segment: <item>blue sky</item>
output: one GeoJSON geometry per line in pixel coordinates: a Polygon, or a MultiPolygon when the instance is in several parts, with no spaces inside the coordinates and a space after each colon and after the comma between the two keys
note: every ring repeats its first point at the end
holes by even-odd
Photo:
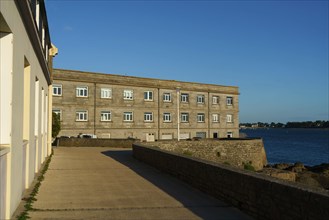
{"type": "Polygon", "coordinates": [[[59,53],[54,62],[55,68],[69,69],[155,78],[226,85],[238,86],[240,91],[240,122],[278,122],[316,120],[328,120],[328,83],[328,1],[183,1],[148,1],[74,0],[46,0],[47,13],[52,42],[59,48],[59,53]]]}

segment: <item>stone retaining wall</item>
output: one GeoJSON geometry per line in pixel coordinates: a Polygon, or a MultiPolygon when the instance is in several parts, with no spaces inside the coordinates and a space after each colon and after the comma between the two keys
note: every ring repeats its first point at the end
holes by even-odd
{"type": "Polygon", "coordinates": [[[188,156],[181,155],[142,145],[145,143],[133,143],[133,156],[137,159],[149,164],[178,178],[203,191],[214,197],[221,199],[237,207],[246,213],[258,219],[268,219],[272,220],[283,219],[329,219],[329,191],[312,189],[297,183],[291,183],[254,172],[243,170],[226,165],[206,161],[188,156]]]}
{"type": "Polygon", "coordinates": [[[56,138],[58,139],[55,141],[55,145],[63,147],[104,147],[125,148],[131,148],[133,143],[140,140],[136,139],[112,139],[94,138],[96,139],[90,138],[56,138]],[[56,142],[57,140],[59,142],[57,144],[56,142]]]}
{"type": "Polygon", "coordinates": [[[144,145],[151,146],[155,146],[161,149],[169,151],[192,156],[210,161],[229,164],[238,167],[243,168],[245,164],[250,164],[257,170],[261,170],[267,163],[266,155],[262,139],[202,139],[195,141],[162,141],[145,143],[144,145]]]}

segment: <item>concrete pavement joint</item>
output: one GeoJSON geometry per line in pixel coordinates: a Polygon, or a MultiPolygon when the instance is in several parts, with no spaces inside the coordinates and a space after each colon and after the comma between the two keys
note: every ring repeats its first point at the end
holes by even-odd
{"type": "Polygon", "coordinates": [[[45,212],[52,211],[56,212],[67,211],[92,211],[107,210],[111,211],[112,210],[144,210],[163,209],[170,209],[193,208],[229,208],[233,206],[228,205],[224,205],[216,206],[218,205],[214,206],[170,206],[152,207],[134,207],[116,208],[94,208],[68,209],[34,209],[31,211],[40,212],[45,212]]]}

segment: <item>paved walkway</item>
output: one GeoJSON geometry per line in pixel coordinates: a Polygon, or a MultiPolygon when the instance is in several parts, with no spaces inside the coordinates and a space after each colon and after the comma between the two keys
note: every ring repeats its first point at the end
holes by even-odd
{"type": "Polygon", "coordinates": [[[218,200],[206,195],[184,183],[145,164],[134,159],[130,149],[97,148],[55,148],[50,165],[33,206],[37,211],[30,211],[29,216],[33,219],[153,219],[251,219],[238,210],[218,200]]]}

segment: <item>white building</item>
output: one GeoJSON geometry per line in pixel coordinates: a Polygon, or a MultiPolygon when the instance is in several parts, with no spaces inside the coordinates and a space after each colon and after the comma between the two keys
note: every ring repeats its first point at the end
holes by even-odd
{"type": "Polygon", "coordinates": [[[0,219],[9,219],[15,211],[21,200],[22,195],[25,189],[29,187],[44,160],[51,152],[51,120],[49,112],[52,108],[51,103],[51,72],[52,58],[57,52],[55,47],[51,44],[45,7],[44,0],[0,0],[0,75],[0,120],[1,124],[0,131],[0,219]]]}

